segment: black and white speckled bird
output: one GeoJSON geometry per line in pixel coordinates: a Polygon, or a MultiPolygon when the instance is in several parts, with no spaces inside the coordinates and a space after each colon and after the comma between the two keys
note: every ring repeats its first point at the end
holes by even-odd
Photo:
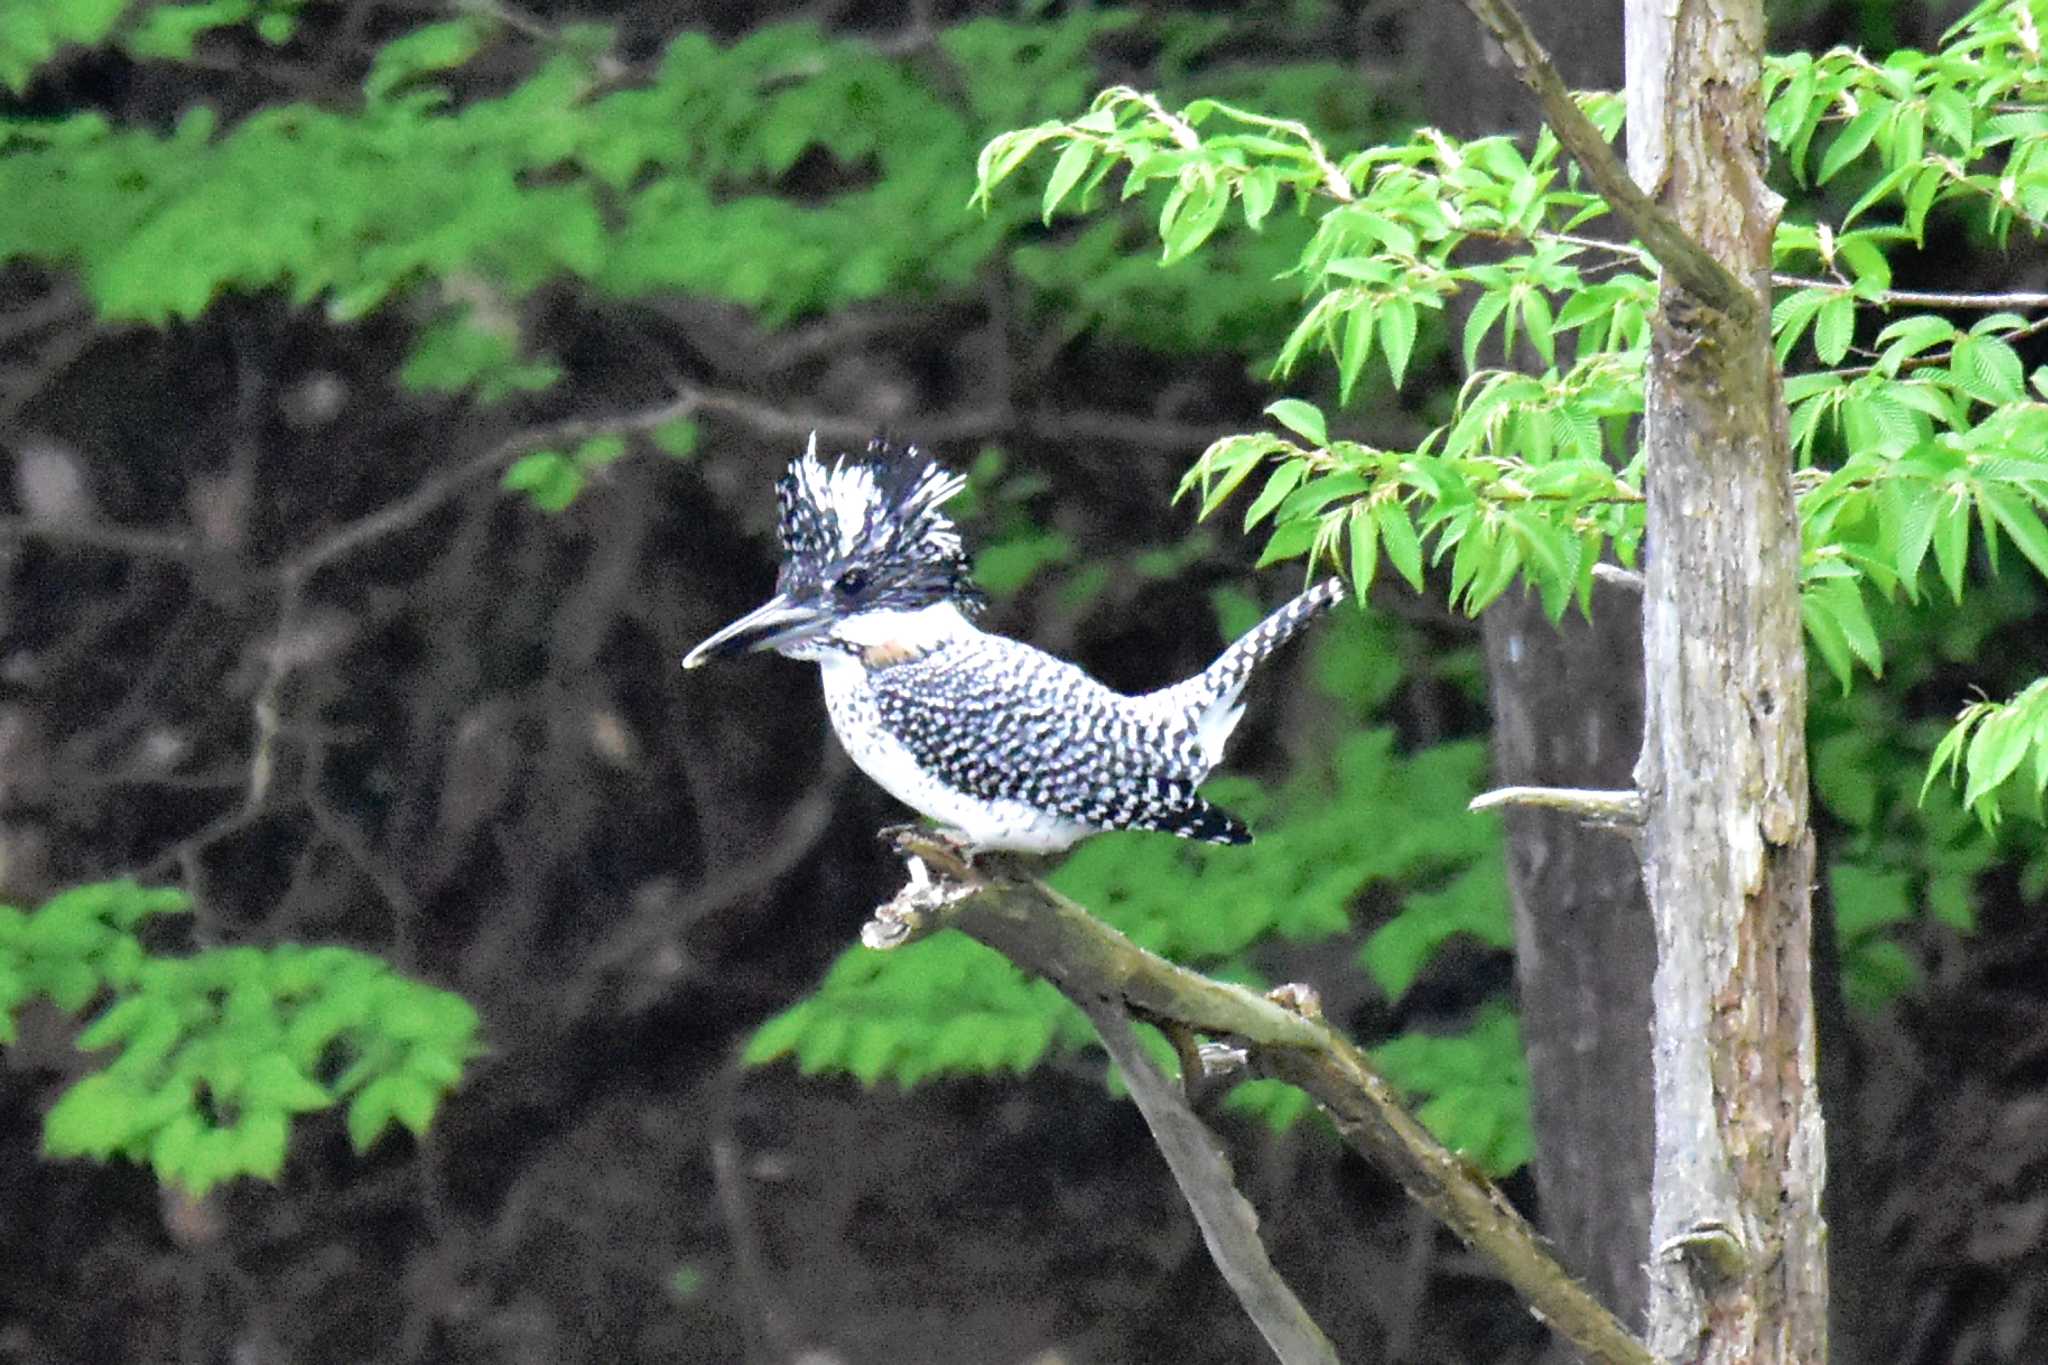
{"type": "Polygon", "coordinates": [[[828,711],[837,733],[857,765],[899,800],[957,832],[971,848],[1051,852],[1098,831],[1135,827],[1220,843],[1246,843],[1252,835],[1238,819],[1197,796],[1243,713],[1240,696],[1253,669],[1345,593],[1340,580],[1328,580],[1295,598],[1227,648],[1205,671],[1173,686],[1131,697],[1112,690],[1072,665],[1021,642],[984,632],[972,622],[982,604],[958,530],[940,509],[966,482],[916,451],[873,442],[864,457],[820,458],[815,437],[778,484],[783,561],[774,598],[691,649],[683,665],[764,649],[820,663],[828,711]]]}

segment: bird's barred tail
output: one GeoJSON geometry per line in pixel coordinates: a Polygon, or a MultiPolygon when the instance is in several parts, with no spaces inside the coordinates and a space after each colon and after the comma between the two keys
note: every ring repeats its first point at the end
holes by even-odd
{"type": "Polygon", "coordinates": [[[1229,737],[1243,713],[1238,699],[1251,672],[1326,609],[1343,600],[1347,592],[1341,580],[1333,578],[1314,586],[1277,610],[1227,648],[1204,672],[1139,700],[1168,724],[1192,724],[1203,756],[1202,776],[1220,760],[1229,737]]]}
{"type": "Polygon", "coordinates": [[[1312,587],[1278,609],[1228,647],[1198,678],[1202,696],[1197,702],[1237,695],[1252,671],[1324,611],[1342,601],[1347,592],[1343,580],[1332,577],[1312,587]]]}

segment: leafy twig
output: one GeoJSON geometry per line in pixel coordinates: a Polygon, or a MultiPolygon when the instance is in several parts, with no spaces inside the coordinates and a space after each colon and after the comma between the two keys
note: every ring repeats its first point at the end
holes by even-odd
{"type": "Polygon", "coordinates": [[[1687,291],[1731,318],[1747,322],[1762,306],[1752,290],[1688,234],[1669,213],[1645,194],[1571,95],[1555,66],[1510,0],[1464,0],[1467,7],[1500,44],[1521,79],[1538,97],[1546,121],[1562,145],[1573,154],[1595,189],[1628,225],[1636,237],[1687,291]]]}

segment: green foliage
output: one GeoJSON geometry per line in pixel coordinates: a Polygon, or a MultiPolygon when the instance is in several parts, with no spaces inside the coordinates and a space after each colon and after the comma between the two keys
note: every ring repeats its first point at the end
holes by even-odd
{"type": "Polygon", "coordinates": [[[1394,1084],[1422,1098],[1415,1115],[1441,1141],[1490,1176],[1508,1175],[1533,1157],[1533,1135],[1530,1127],[1528,1082],[1516,1014],[1499,1004],[1487,1006],[1464,1034],[1449,1036],[1409,1034],[1373,1049],[1373,1057],[1394,1084]]]}
{"type": "Polygon", "coordinates": [[[1952,781],[1959,773],[1968,775],[1963,800],[1989,826],[1995,826],[2010,804],[2019,803],[2039,818],[2043,791],[2048,791],[2048,678],[2037,679],[2005,701],[1982,700],[1966,705],[1933,753],[1926,777],[1927,788],[1946,773],[1952,781]]]}
{"type": "Polygon", "coordinates": [[[248,23],[267,44],[278,45],[288,41],[298,28],[296,14],[304,0],[201,0],[197,3],[155,3],[135,8],[128,0],[12,0],[0,9],[0,79],[17,95],[25,91],[37,69],[68,46],[90,47],[112,42],[139,59],[190,60],[196,39],[211,30],[248,23]]]}
{"type": "MultiPolygon", "coordinates": [[[[1274,417],[1298,439],[1263,433],[1224,438],[1204,453],[1185,481],[1207,517],[1263,470],[1246,528],[1270,521],[1266,560],[1306,557],[1346,568],[1363,591],[1384,561],[1418,587],[1430,565],[1446,566],[1452,602],[1476,613],[1519,578],[1537,588],[1553,615],[1587,599],[1593,566],[1604,554],[1633,563],[1643,527],[1640,473],[1621,448],[1629,418],[1638,412],[1656,272],[1641,248],[1587,237],[1580,229],[1608,213],[1546,131],[1527,149],[1502,136],[1460,142],[1427,128],[1396,144],[1334,154],[1302,123],[1203,98],[1174,111],[1155,96],[1120,86],[1101,93],[1080,119],[1047,121],[994,138],[978,159],[978,203],[1041,150],[1053,158],[1040,209],[1104,199],[1118,171],[1122,199],[1157,192],[1157,234],[1168,262],[1196,255],[1236,216],[1256,234],[1285,206],[1314,224],[1298,263],[1305,307],[1275,366],[1286,375],[1312,350],[1335,362],[1342,399],[1375,364],[1400,388],[1420,337],[1458,292],[1477,292],[1462,338],[1471,375],[1451,415],[1411,450],[1387,451],[1329,436],[1327,418],[1300,399],[1275,405],[1274,417]],[[1534,353],[1541,373],[1478,367],[1489,345],[1534,353]]],[[[1883,665],[1867,596],[1918,598],[1929,555],[1951,595],[1959,595],[1975,543],[1995,568],[2002,541],[2048,574],[2048,373],[2026,374],[2014,343],[2041,329],[2000,300],[1893,291],[1891,256],[1923,241],[1930,213],[1968,214],[2002,243],[2016,225],[2037,237],[2048,222],[2048,73],[2038,39],[2048,2],[1981,5],[1957,25],[1940,53],[1896,52],[1881,65],[1847,49],[1770,60],[1768,128],[1782,163],[1798,181],[1854,183],[1861,191],[1838,223],[1786,221],[1773,251],[1782,292],[1772,317],[1781,355],[1815,362],[1786,382],[1794,445],[1807,465],[1798,493],[1806,543],[1804,621],[1817,653],[1847,688],[1854,667],[1883,665]],[[1960,325],[1946,313],[1974,308],[1988,315],[1960,325]]],[[[1587,95],[1581,104],[1611,137],[1623,113],[1615,97],[1587,95]]]]}
{"type": "Polygon", "coordinates": [[[378,959],[340,947],[213,948],[180,958],[152,955],[136,935],[146,919],[186,909],[182,892],[108,881],[65,891],[31,913],[0,905],[0,1042],[13,1040],[16,1011],[40,999],[72,1014],[100,1001],[105,1006],[75,1039],[80,1050],[116,1054],[65,1092],[44,1117],[44,1149],[50,1156],[147,1161],[160,1179],[198,1195],[235,1176],[280,1177],[293,1115],[346,1106],[346,1128],[357,1151],[366,1151],[394,1120],[420,1135],[478,1047],[476,1014],[462,998],[403,978],[378,959]]]}

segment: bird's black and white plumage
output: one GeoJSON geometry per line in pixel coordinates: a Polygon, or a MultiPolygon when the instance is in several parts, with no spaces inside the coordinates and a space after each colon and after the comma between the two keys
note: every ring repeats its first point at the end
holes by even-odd
{"type": "Polygon", "coordinates": [[[1345,592],[1335,578],[1308,589],[1231,645],[1205,671],[1173,686],[1134,696],[1113,691],[1072,665],[1021,642],[984,632],[972,622],[981,605],[958,530],[940,509],[966,482],[912,449],[873,442],[864,457],[820,458],[814,440],[778,485],[783,562],[774,599],[695,647],[683,662],[689,668],[717,656],[767,648],[820,663],[828,711],[838,735],[857,765],[899,800],[958,832],[975,848],[1049,852],[1103,829],[1148,829],[1225,844],[1251,838],[1243,823],[1197,796],[1244,711],[1239,699],[1252,670],[1345,592]]]}

